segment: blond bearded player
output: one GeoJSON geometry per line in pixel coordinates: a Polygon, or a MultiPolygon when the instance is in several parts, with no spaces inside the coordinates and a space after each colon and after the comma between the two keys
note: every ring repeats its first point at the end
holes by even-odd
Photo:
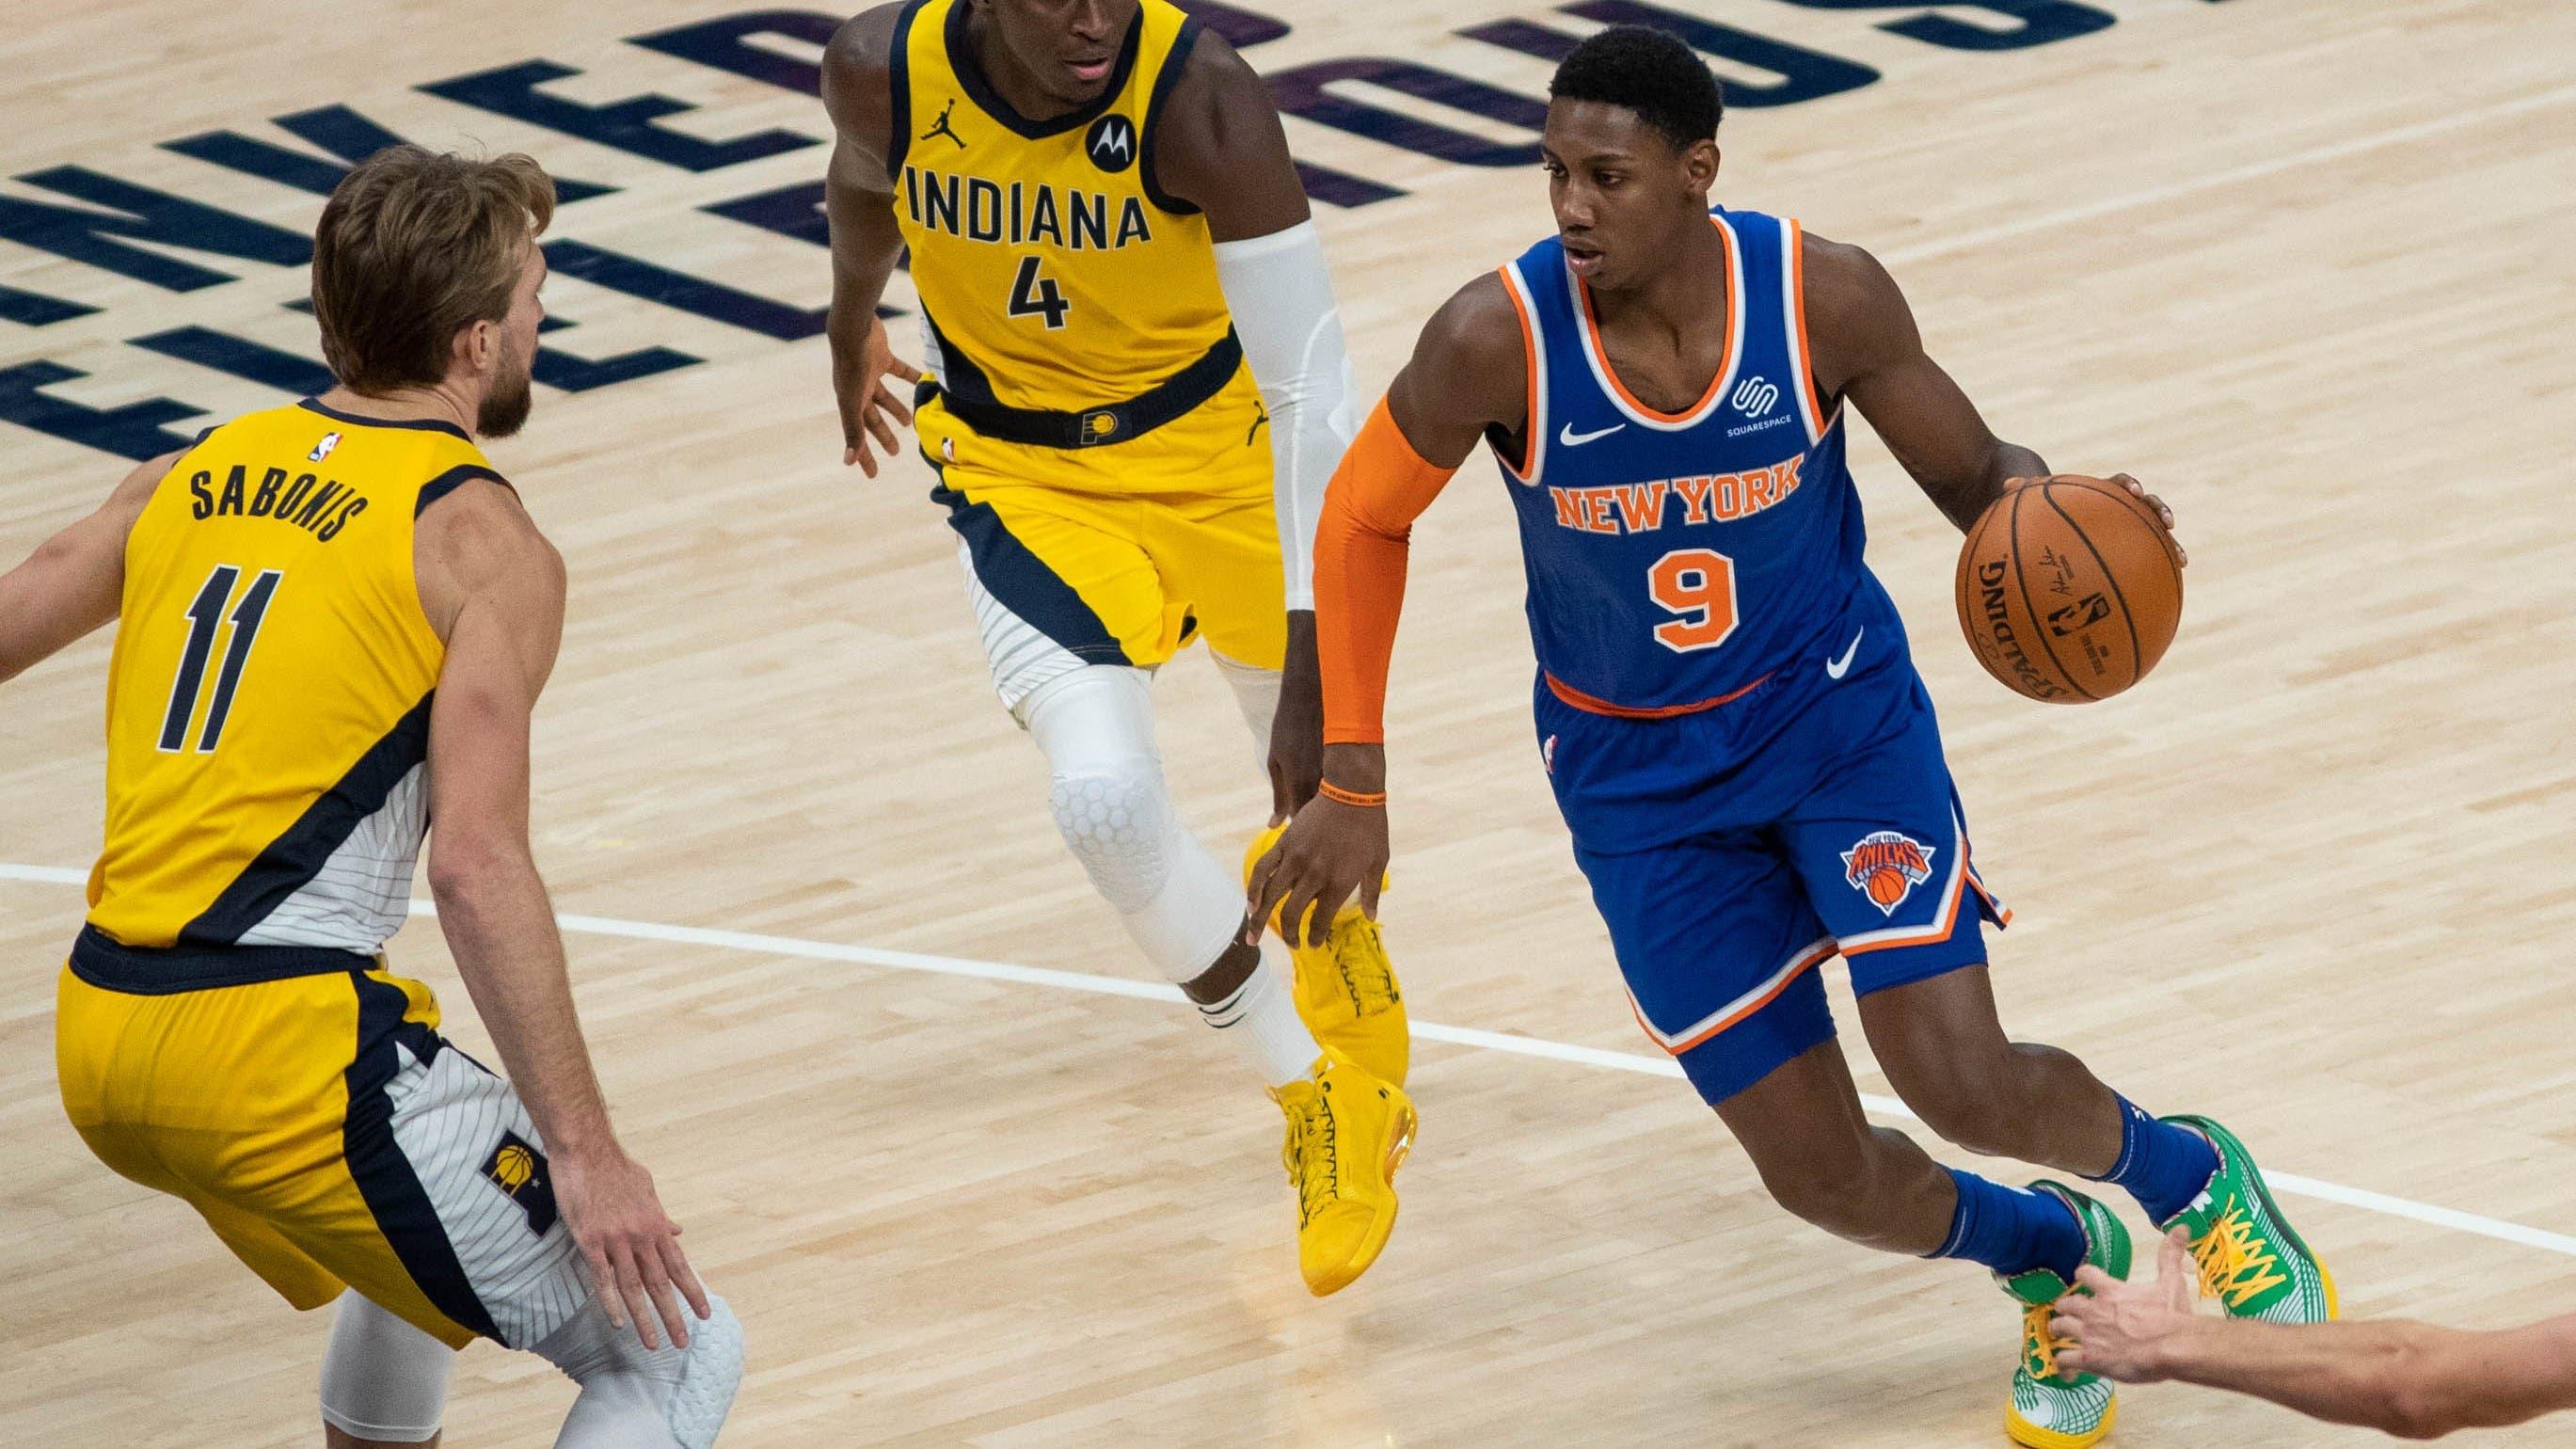
{"type": "Polygon", "coordinates": [[[556,1449],[708,1449],[742,1373],[741,1326],[690,1270],[649,1175],[616,1141],[573,1008],[560,939],[528,846],[530,712],[555,660],[566,592],[562,562],[473,440],[512,435],[528,417],[553,182],[525,155],[480,163],[400,145],[359,164],[335,189],[316,230],[312,301],[337,386],[321,397],[236,418],[134,471],[103,504],[0,578],[0,682],[113,620],[120,624],[109,674],[106,841],[90,880],[88,919],[58,980],[57,1059],[65,1111],[87,1146],[120,1175],[189,1203],[234,1254],[300,1310],[337,1303],[319,1394],[330,1449],[436,1441],[454,1351],[479,1335],[548,1358],[581,1386],[556,1449]],[[388,971],[380,948],[401,927],[425,835],[431,887],[452,953],[511,1078],[498,1078],[443,1040],[430,989],[388,971]]]}
{"type": "Polygon", "coordinates": [[[1322,755],[1309,560],[1323,490],[1355,423],[1350,372],[1320,246],[1265,85],[1222,40],[1163,0],[918,0],[863,12],[832,41],[824,68],[824,98],[838,133],[828,186],[836,286],[830,331],[848,460],[873,473],[897,423],[914,420],[896,389],[922,375],[893,357],[874,309],[906,247],[923,306],[922,452],[936,473],[968,575],[967,588],[1002,702],[1048,757],[1053,814],[1068,845],[1151,964],[1243,1048],[1288,1119],[1284,1158],[1299,1200],[1299,1265],[1317,1295],[1353,1281],[1375,1259],[1391,1231],[1397,1205],[1390,1180],[1412,1137],[1413,1108],[1401,1089],[1409,1045],[1398,989],[1372,922],[1356,908],[1302,923],[1290,966],[1244,941],[1243,896],[1219,862],[1179,822],[1159,768],[1148,681],[1179,649],[1204,636],[1263,751],[1274,787],[1274,827],[1316,791],[1322,755]]]}

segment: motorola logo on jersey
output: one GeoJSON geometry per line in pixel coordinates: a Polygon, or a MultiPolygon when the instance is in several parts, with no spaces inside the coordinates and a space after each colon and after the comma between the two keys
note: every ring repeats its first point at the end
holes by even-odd
{"type": "Polygon", "coordinates": [[[1138,148],[1134,125],[1125,116],[1115,113],[1102,116],[1093,122],[1086,135],[1085,148],[1093,164],[1103,171],[1113,174],[1127,170],[1135,162],[1138,148]]]}
{"type": "Polygon", "coordinates": [[[1759,416],[1769,413],[1779,400],[1780,388],[1759,375],[1742,381],[1735,390],[1731,399],[1732,406],[1737,410],[1751,416],[1759,416]]]}

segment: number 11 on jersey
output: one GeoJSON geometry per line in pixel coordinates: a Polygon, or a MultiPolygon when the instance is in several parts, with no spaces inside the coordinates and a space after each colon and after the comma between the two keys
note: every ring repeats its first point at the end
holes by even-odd
{"type": "MultiPolygon", "coordinates": [[[[181,752],[200,697],[219,628],[242,572],[236,565],[217,565],[185,612],[190,628],[157,747],[164,752],[181,752]]],[[[230,613],[231,639],[217,677],[212,700],[194,750],[208,754],[216,749],[258,632],[283,574],[276,569],[259,572],[230,613]]]]}

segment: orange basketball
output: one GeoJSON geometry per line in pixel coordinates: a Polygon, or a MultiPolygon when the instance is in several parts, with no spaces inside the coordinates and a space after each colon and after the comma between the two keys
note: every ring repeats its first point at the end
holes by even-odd
{"type": "Polygon", "coordinates": [[[2161,659],[2178,626],[2184,589],[2179,550],[2152,510],[2118,483],[2084,476],[2058,475],[2010,490],[1989,507],[1967,534],[1956,573],[1956,605],[1969,646],[1989,673],[2026,697],[2052,703],[2079,703],[2107,698],[2132,686],[2161,659]]]}
{"type": "Polygon", "coordinates": [[[1871,873],[1867,882],[1867,892],[1869,899],[1883,907],[1891,907],[1902,901],[1911,888],[1911,884],[1901,872],[1893,868],[1881,868],[1871,873]]]}

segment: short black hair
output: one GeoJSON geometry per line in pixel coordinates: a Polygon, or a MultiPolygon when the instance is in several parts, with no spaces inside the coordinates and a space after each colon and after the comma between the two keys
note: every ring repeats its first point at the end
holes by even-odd
{"type": "Polygon", "coordinates": [[[1666,32],[1640,25],[1615,25],[1583,41],[1561,62],[1549,86],[1552,99],[1607,103],[1633,111],[1678,150],[1714,138],[1724,109],[1719,82],[1689,44],[1666,32]]]}

